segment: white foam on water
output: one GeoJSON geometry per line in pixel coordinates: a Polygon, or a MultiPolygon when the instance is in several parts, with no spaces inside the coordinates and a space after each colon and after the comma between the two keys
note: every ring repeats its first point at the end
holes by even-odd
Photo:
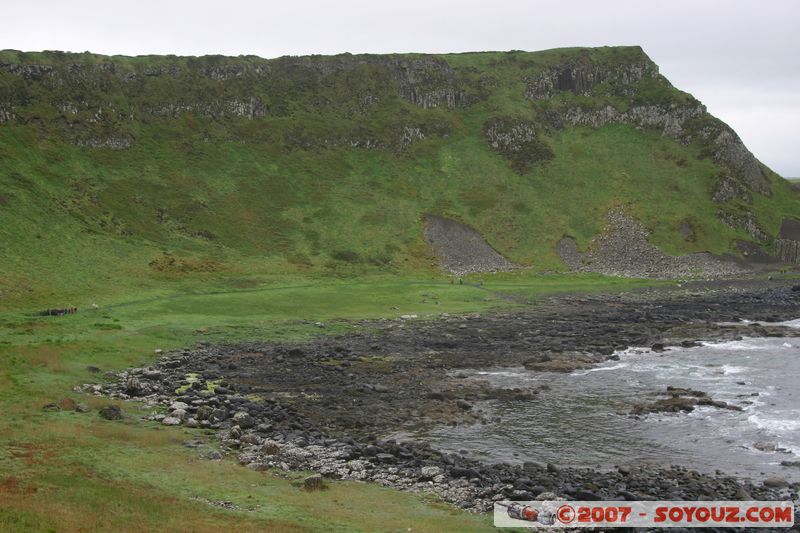
{"type": "MultiPolygon", "coordinates": [[[[522,455],[552,454],[556,457],[567,456],[578,465],[586,461],[617,461],[617,455],[661,462],[661,457],[683,457],[680,461],[694,467],[715,465],[724,470],[760,477],[763,471],[794,477],[796,471],[780,466],[780,460],[800,460],[800,398],[797,379],[800,358],[800,331],[792,330],[783,338],[745,337],[735,341],[706,342],[694,347],[675,347],[667,353],[658,353],[642,346],[615,351],[616,358],[591,368],[564,374],[501,367],[467,370],[470,376],[487,380],[495,387],[525,387],[548,381],[557,393],[541,395],[539,410],[512,416],[525,438],[504,433],[505,426],[496,428],[491,424],[460,430],[445,429],[443,435],[452,432],[452,446],[465,448],[465,441],[476,441],[475,449],[485,448],[487,442],[495,443],[498,450],[515,450],[522,455]],[[698,405],[691,413],[658,413],[633,421],[628,414],[630,405],[648,400],[654,392],[663,392],[668,385],[706,391],[712,398],[742,407],[743,411],[727,410],[698,405]],[[576,418],[581,419],[581,430],[594,435],[586,439],[551,421],[576,418]],[[750,448],[754,442],[768,442],[783,450],[769,454],[750,448]],[[606,413],[610,407],[617,415],[606,413]],[[532,444],[530,434],[538,437],[532,444]],[[609,433],[608,427],[620,428],[609,433]]],[[[800,329],[800,319],[781,324],[800,329]]],[[[497,460],[506,460],[507,456],[499,454],[497,460]]]]}
{"type": "Polygon", "coordinates": [[[775,323],[766,323],[764,324],[783,326],[793,328],[800,328],[800,319],[795,319],[793,320],[775,323]]]}
{"type": "Polygon", "coordinates": [[[479,371],[474,373],[474,375],[485,376],[491,376],[512,377],[518,377],[520,372],[504,371],[479,371]]]}
{"type": "Polygon", "coordinates": [[[733,351],[756,351],[764,349],[764,345],[755,343],[752,338],[743,338],[745,339],[735,341],[715,342],[701,342],[702,346],[714,349],[733,351]]]}
{"type": "Polygon", "coordinates": [[[628,358],[635,357],[643,355],[648,355],[654,353],[649,348],[643,347],[631,347],[621,350],[616,350],[614,353],[615,356],[622,358],[628,358]]]}
{"type": "Polygon", "coordinates": [[[762,326],[780,326],[792,328],[800,328],[800,319],[795,319],[787,321],[777,322],[752,321],[746,319],[742,319],[737,322],[720,322],[716,324],[724,326],[757,325],[762,326]]]}
{"type": "Polygon", "coordinates": [[[629,366],[628,363],[619,363],[612,366],[604,367],[596,367],[588,369],[581,371],[574,371],[569,375],[576,376],[583,376],[588,374],[592,372],[607,371],[615,370],[625,368],[629,366]]]}
{"type": "Polygon", "coordinates": [[[760,429],[779,434],[792,431],[800,431],[800,419],[796,418],[789,419],[787,418],[780,418],[768,417],[757,414],[753,414],[748,417],[749,422],[760,429]]]}
{"type": "Polygon", "coordinates": [[[746,372],[752,369],[741,366],[731,365],[722,365],[721,369],[723,374],[726,375],[737,374],[746,372]]]}
{"type": "Polygon", "coordinates": [[[789,453],[785,453],[785,455],[791,455],[795,457],[800,457],[800,446],[789,444],[783,442],[779,441],[776,443],[776,447],[787,451],[789,453]]]}

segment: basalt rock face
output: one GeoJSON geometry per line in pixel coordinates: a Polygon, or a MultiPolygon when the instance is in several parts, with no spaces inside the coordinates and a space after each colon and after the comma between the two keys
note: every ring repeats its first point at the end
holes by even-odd
{"type": "Polygon", "coordinates": [[[612,92],[631,97],[635,92],[634,84],[646,78],[659,78],[658,67],[650,61],[642,60],[613,66],[599,65],[591,61],[580,58],[576,61],[558,65],[550,68],[538,75],[527,80],[526,97],[533,99],[545,99],[550,98],[564,91],[569,91],[575,94],[586,96],[591,96],[595,94],[595,88],[602,84],[608,85],[612,92]]]}
{"type": "Polygon", "coordinates": [[[507,158],[516,172],[523,175],[529,168],[535,164],[550,160],[553,156],[552,150],[541,140],[536,135],[534,122],[510,118],[498,118],[489,121],[484,126],[484,133],[487,141],[492,149],[507,158]]]}
{"type": "Polygon", "coordinates": [[[719,211],[718,216],[725,224],[734,229],[744,229],[754,240],[763,244],[769,242],[770,238],[766,231],[761,228],[755,219],[752,213],[738,213],[726,211],[719,211]]]}
{"type": "MultiPolygon", "coordinates": [[[[0,63],[0,77],[7,85],[0,90],[0,123],[60,125],[75,145],[96,148],[126,149],[135,143],[133,135],[126,133],[131,124],[189,116],[222,121],[253,121],[266,118],[289,117],[299,110],[314,113],[333,111],[337,115],[351,118],[370,115],[398,98],[422,109],[455,109],[471,105],[486,98],[489,77],[473,69],[451,67],[446,60],[436,57],[359,56],[309,57],[287,57],[278,59],[205,57],[201,58],[172,58],[170,64],[156,66],[143,63],[116,62],[114,58],[104,58],[102,63],[85,63],[82,55],[58,53],[53,64],[0,63]],[[111,92],[120,97],[109,99],[111,92]]],[[[307,131],[289,133],[283,142],[304,149],[334,146],[401,149],[425,136],[447,134],[447,125],[428,121],[421,123],[399,120],[390,133],[356,125],[343,132],[314,135],[307,131]]],[[[241,136],[235,140],[246,142],[253,139],[241,136]]]]}
{"type": "Polygon", "coordinates": [[[775,253],[776,257],[785,262],[795,264],[800,264],[800,221],[789,219],[783,219],[779,235],[775,242],[775,253]]]}
{"type": "Polygon", "coordinates": [[[663,135],[680,140],[689,140],[684,137],[684,126],[689,121],[703,116],[706,112],[704,106],[700,105],[690,106],[680,106],[676,104],[670,105],[644,105],[634,106],[622,111],[610,105],[597,109],[586,109],[579,107],[572,107],[565,110],[562,115],[564,122],[572,125],[598,128],[610,123],[624,123],[642,127],[659,129],[663,135]]]}

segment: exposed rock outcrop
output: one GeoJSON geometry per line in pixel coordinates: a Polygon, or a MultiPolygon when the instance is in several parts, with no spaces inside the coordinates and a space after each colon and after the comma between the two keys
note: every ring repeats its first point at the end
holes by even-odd
{"type": "Polygon", "coordinates": [[[778,259],[787,263],[800,264],[800,241],[785,239],[776,239],[775,244],[775,254],[778,259]]]}
{"type": "Polygon", "coordinates": [[[715,119],[714,123],[700,130],[699,136],[710,141],[713,148],[713,158],[728,171],[733,178],[737,179],[756,192],[766,195],[771,195],[769,180],[763,166],[746,147],[737,134],[730,127],[715,119]]]}
{"type": "Polygon", "coordinates": [[[701,105],[681,106],[674,104],[668,106],[658,105],[646,105],[632,106],[623,112],[610,105],[595,109],[586,109],[579,107],[567,108],[562,115],[564,121],[572,125],[589,126],[597,128],[610,123],[626,123],[641,127],[662,128],[662,135],[681,140],[684,133],[684,126],[688,121],[703,116],[706,112],[705,107],[701,105]]]}
{"type": "Polygon", "coordinates": [[[752,194],[740,181],[736,180],[729,176],[723,176],[719,181],[711,198],[716,202],[723,203],[738,199],[748,203],[752,203],[752,194]]]}
{"type": "Polygon", "coordinates": [[[446,61],[436,58],[421,58],[423,59],[401,60],[391,61],[388,65],[397,84],[400,96],[410,102],[423,108],[442,107],[452,108],[466,105],[470,102],[465,93],[464,88],[457,78],[456,74],[446,61]]]}
{"type": "Polygon", "coordinates": [[[491,149],[499,153],[509,160],[516,173],[522,174],[535,164],[543,162],[553,158],[553,152],[544,142],[537,138],[534,123],[520,119],[506,118],[496,118],[488,121],[484,124],[484,135],[491,149]]]}
{"type": "Polygon", "coordinates": [[[122,136],[110,136],[106,137],[101,137],[85,139],[77,139],[74,144],[81,147],[100,148],[108,148],[114,150],[124,150],[130,148],[133,144],[133,138],[122,136]]]}
{"type": "Polygon", "coordinates": [[[717,214],[721,221],[733,229],[743,229],[755,240],[761,243],[767,243],[770,239],[769,235],[759,226],[753,214],[749,212],[741,213],[737,213],[720,210],[717,214]]]}
{"type": "Polygon", "coordinates": [[[426,139],[425,135],[419,127],[405,126],[403,129],[398,145],[399,144],[400,149],[404,149],[414,143],[426,139]]]}
{"type": "Polygon", "coordinates": [[[775,241],[775,254],[778,259],[785,262],[795,264],[800,264],[800,221],[789,219],[783,219],[778,238],[775,241]]]}
{"type": "Polygon", "coordinates": [[[0,107],[0,124],[10,122],[14,120],[15,116],[12,112],[7,110],[0,107]]]}
{"type": "Polygon", "coordinates": [[[612,92],[629,96],[634,95],[634,90],[631,85],[645,78],[655,78],[659,77],[658,68],[653,62],[645,60],[622,64],[611,67],[597,64],[586,61],[572,62],[552,67],[546,70],[539,75],[527,80],[526,96],[531,99],[545,99],[550,98],[562,91],[569,91],[579,95],[590,96],[594,94],[594,89],[601,84],[608,84],[612,92]]]}

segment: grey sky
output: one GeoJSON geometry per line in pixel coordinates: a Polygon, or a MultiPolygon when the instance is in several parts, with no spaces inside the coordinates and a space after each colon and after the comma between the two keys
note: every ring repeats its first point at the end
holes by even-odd
{"type": "Polygon", "coordinates": [[[33,51],[46,49],[132,55],[173,53],[179,55],[226,54],[253,54],[265,57],[346,52],[449,52],[491,50],[537,50],[564,46],[641,45],[675,86],[694,94],[716,115],[732,125],[758,158],[786,177],[800,176],[800,3],[795,0],[613,0],[533,1],[515,0],[473,1],[409,0],[390,2],[359,0],[274,2],[243,0],[143,0],[123,2],[108,0],[0,0],[0,10],[3,20],[0,47],[33,51]]]}

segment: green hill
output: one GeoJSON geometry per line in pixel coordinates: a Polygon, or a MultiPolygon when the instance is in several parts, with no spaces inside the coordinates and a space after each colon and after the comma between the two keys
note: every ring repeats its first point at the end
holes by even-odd
{"type": "Polygon", "coordinates": [[[800,203],[789,183],[757,161],[730,128],[707,113],[701,103],[671,85],[639,47],[435,55],[356,55],[289,57],[268,60],[255,57],[100,56],[89,54],[0,52],[0,306],[7,308],[105,297],[188,278],[264,274],[286,276],[349,276],[373,273],[436,275],[438,268],[421,230],[425,213],[443,215],[471,225],[510,261],[540,271],[567,270],[555,250],[561,237],[572,236],[583,249],[603,228],[607,210],[620,207],[651,231],[651,241],[669,254],[738,252],[737,242],[754,242],[770,251],[783,217],[800,217],[800,203]]]}

